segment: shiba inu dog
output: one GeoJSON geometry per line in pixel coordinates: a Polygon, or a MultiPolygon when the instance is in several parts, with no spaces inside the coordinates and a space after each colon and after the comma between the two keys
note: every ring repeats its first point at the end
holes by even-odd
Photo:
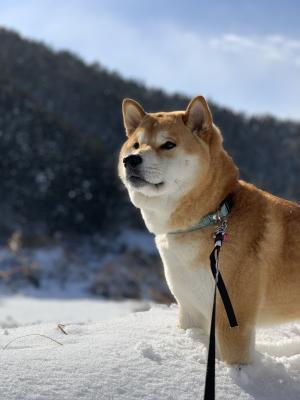
{"type": "Polygon", "coordinates": [[[135,100],[127,99],[123,100],[123,116],[127,139],[121,149],[119,163],[119,174],[128,191],[132,203],[140,209],[146,225],[153,234],[164,265],[166,279],[170,289],[179,305],[179,326],[184,329],[200,326],[208,334],[212,310],[214,283],[210,268],[209,256],[213,246],[214,224],[200,227],[199,221],[220,209],[220,204],[230,195],[232,206],[227,218],[229,240],[223,243],[219,261],[220,269],[235,311],[239,326],[231,329],[219,296],[217,300],[216,338],[219,357],[226,362],[244,364],[251,362],[255,344],[255,327],[262,324],[280,323],[300,319],[300,207],[292,202],[278,198],[238,179],[238,169],[223,147],[221,131],[215,126],[206,100],[200,96],[192,100],[185,111],[148,113],[135,100]]]}

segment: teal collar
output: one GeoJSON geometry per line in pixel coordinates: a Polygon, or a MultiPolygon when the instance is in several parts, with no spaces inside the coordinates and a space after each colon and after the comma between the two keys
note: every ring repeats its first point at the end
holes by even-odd
{"type": "Polygon", "coordinates": [[[186,228],[187,229],[181,229],[173,231],[166,233],[171,235],[178,234],[192,232],[196,231],[211,225],[216,225],[221,218],[221,220],[225,218],[226,218],[230,211],[231,207],[231,205],[227,198],[221,204],[217,211],[215,212],[210,213],[205,216],[196,224],[186,228]]]}

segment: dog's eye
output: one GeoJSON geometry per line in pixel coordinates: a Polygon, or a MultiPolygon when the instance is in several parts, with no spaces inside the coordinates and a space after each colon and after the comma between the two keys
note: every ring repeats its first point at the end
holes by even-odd
{"type": "Polygon", "coordinates": [[[138,149],[139,147],[139,143],[137,142],[135,143],[134,143],[133,147],[134,149],[138,149]]]}
{"type": "Polygon", "coordinates": [[[164,149],[168,150],[173,148],[176,147],[176,144],[170,141],[168,141],[159,147],[162,149],[164,149]]]}

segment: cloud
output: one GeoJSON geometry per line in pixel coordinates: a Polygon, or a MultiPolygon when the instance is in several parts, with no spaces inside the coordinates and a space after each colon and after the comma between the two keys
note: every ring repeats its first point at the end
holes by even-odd
{"type": "Polygon", "coordinates": [[[300,40],[291,39],[280,35],[276,35],[254,36],[248,37],[235,34],[225,34],[216,38],[210,39],[209,43],[212,48],[226,52],[233,52],[242,54],[248,57],[254,57],[259,61],[266,61],[271,63],[275,62],[298,65],[297,61],[300,56],[300,40]]]}
{"type": "Polygon", "coordinates": [[[74,0],[70,2],[54,3],[49,0],[38,1],[28,0],[24,2],[3,2],[0,17],[0,24],[16,29],[26,36],[45,41],[57,49],[67,48],[77,53],[89,62],[98,61],[103,65],[122,74],[126,77],[136,78],[151,86],[160,87],[172,92],[177,91],[185,93],[191,96],[201,93],[222,104],[251,113],[272,113],[282,117],[291,117],[300,120],[300,39],[279,34],[242,35],[234,32],[226,32],[217,35],[176,24],[169,20],[158,19],[154,24],[144,23],[146,16],[142,15],[129,18],[130,9],[125,13],[117,13],[104,2],[74,0]]]}

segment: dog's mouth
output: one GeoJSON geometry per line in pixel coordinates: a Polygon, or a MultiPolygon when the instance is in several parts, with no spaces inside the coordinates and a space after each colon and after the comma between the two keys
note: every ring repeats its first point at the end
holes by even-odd
{"type": "Polygon", "coordinates": [[[163,184],[163,182],[156,183],[152,183],[139,176],[133,175],[131,175],[127,177],[128,181],[130,182],[132,186],[136,188],[140,188],[147,185],[147,186],[151,186],[156,188],[160,188],[163,184]]]}

